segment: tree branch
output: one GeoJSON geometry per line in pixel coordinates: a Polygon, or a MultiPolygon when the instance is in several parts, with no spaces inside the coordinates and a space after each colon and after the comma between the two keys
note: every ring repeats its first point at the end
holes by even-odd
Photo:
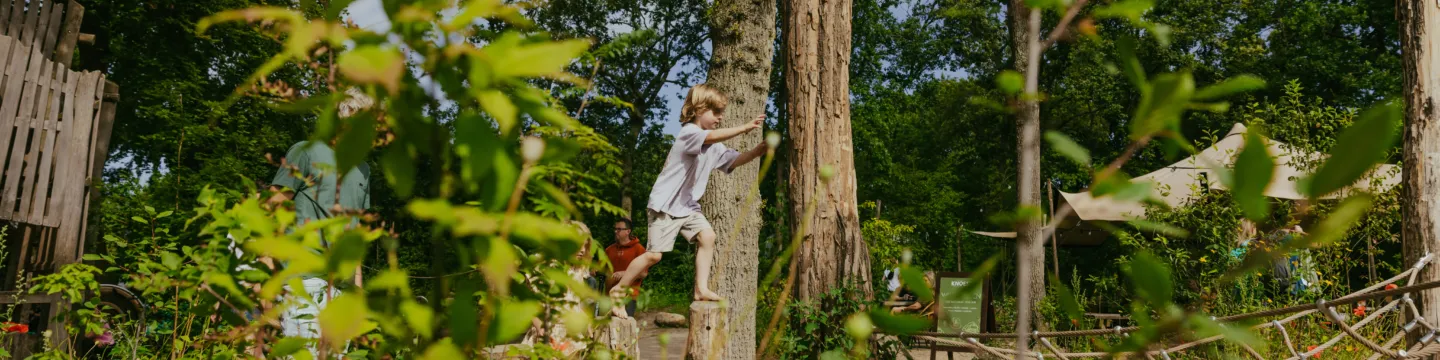
{"type": "Polygon", "coordinates": [[[1077,0],[1070,6],[1058,24],[1043,41],[1042,49],[1047,49],[1055,44],[1060,39],[1065,36],[1070,24],[1077,15],[1080,10],[1085,6],[1088,0],[1077,0]]]}

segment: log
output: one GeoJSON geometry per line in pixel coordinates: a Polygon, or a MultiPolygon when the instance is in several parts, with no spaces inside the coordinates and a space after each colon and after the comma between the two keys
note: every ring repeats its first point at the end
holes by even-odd
{"type": "Polygon", "coordinates": [[[612,318],[610,323],[605,328],[599,329],[600,333],[596,337],[597,343],[602,344],[610,348],[612,351],[626,354],[626,358],[638,359],[640,356],[638,342],[640,335],[640,330],[634,318],[618,319],[620,318],[612,318]]]}
{"type": "Polygon", "coordinates": [[[726,331],[726,307],[719,302],[707,301],[697,301],[691,303],[689,320],[690,326],[687,340],[685,360],[705,360],[718,359],[724,355],[725,344],[728,338],[726,331]]]}

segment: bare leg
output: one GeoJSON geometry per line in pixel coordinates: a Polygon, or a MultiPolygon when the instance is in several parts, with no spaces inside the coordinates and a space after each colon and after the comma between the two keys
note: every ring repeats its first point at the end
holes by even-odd
{"type": "MultiPolygon", "coordinates": [[[[617,293],[633,284],[635,280],[641,273],[645,273],[650,267],[659,262],[662,258],[662,253],[656,252],[646,252],[632,261],[624,273],[624,275],[617,284],[610,288],[609,292],[612,297],[617,293]]],[[[623,306],[612,306],[612,315],[621,319],[630,317],[623,306]]]]}
{"type": "Polygon", "coordinates": [[[696,280],[694,296],[694,301],[722,301],[721,297],[709,289],[709,280],[711,272],[711,265],[713,261],[715,249],[715,234],[713,230],[705,230],[697,235],[698,248],[696,258],[696,280]]]}

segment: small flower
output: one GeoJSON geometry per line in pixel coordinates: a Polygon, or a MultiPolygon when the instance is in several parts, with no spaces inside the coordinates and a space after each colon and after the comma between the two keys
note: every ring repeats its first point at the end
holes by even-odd
{"type": "Polygon", "coordinates": [[[1398,286],[1392,283],[1393,284],[1387,284],[1384,288],[1384,290],[1392,290],[1397,288],[1398,286]]]}
{"type": "Polygon", "coordinates": [[[1356,306],[1352,312],[1355,316],[1364,316],[1366,313],[1367,307],[1362,303],[1357,306],[1356,306]]]}
{"type": "MultiPolygon", "coordinates": [[[[1311,345],[1307,347],[1307,352],[1311,352],[1316,350],[1317,346],[1313,345],[1311,345]]],[[[1320,358],[1322,353],[1323,353],[1323,350],[1319,352],[1315,352],[1312,356],[1314,358],[1320,358]]]]}
{"type": "Polygon", "coordinates": [[[10,322],[0,322],[0,329],[3,329],[4,332],[11,333],[28,333],[29,329],[28,324],[21,324],[10,322]]]}

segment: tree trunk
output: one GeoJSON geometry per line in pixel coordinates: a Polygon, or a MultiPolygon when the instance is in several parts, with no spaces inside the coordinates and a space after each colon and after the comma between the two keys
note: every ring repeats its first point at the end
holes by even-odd
{"type": "MultiPolygon", "coordinates": [[[[727,327],[721,359],[751,359],[756,352],[755,318],[759,265],[759,233],[764,224],[760,218],[760,202],[758,197],[746,206],[746,198],[759,181],[759,166],[749,165],[735,169],[731,174],[712,173],[709,189],[700,202],[717,233],[717,251],[709,287],[728,301],[727,327]]],[[[742,123],[765,113],[768,95],[775,35],[776,0],[717,0],[712,7],[710,19],[712,54],[706,83],[727,95],[730,100],[726,110],[727,126],[742,123]]],[[[727,141],[727,145],[741,151],[750,149],[764,140],[761,131],[753,131],[727,141]]]]}
{"type": "MultiPolygon", "coordinates": [[[[1440,252],[1440,199],[1440,125],[1437,120],[1435,97],[1440,90],[1440,80],[1436,71],[1440,69],[1440,57],[1435,54],[1437,38],[1430,36],[1440,31],[1440,10],[1434,0],[1398,0],[1397,15],[1400,19],[1400,38],[1402,47],[1404,95],[1406,99],[1404,157],[1402,174],[1406,196],[1402,197],[1402,229],[1404,257],[1407,264],[1413,264],[1429,252],[1440,252]]],[[[1440,319],[1440,289],[1420,292],[1416,302],[1425,320],[1440,319]]],[[[1440,280],[1440,266],[1432,264],[1421,269],[1417,282],[1440,280]]]]}
{"type": "Polygon", "coordinates": [[[848,72],[851,53],[851,30],[852,4],[850,0],[792,0],[787,7],[784,34],[787,48],[786,83],[789,91],[788,106],[791,141],[791,163],[789,178],[792,214],[796,231],[806,236],[795,256],[798,266],[796,290],[800,301],[811,301],[828,291],[847,285],[857,286],[868,298],[871,285],[869,251],[861,235],[858,217],[856,186],[850,118],[848,72]],[[830,167],[834,174],[827,184],[821,181],[821,167],[830,167]],[[818,200],[815,213],[805,220],[805,209],[812,200],[818,200]],[[806,229],[799,229],[806,222],[810,223],[806,229]]]}
{"type": "MultiPolygon", "coordinates": [[[[1040,132],[1039,105],[1033,94],[1038,94],[1038,77],[1040,54],[1038,38],[1039,34],[1039,13],[1033,12],[1025,6],[1023,0],[1012,0],[1010,4],[1010,23],[1016,68],[1025,78],[1024,96],[1017,102],[1016,120],[1018,133],[1018,175],[1017,179],[1018,207],[1040,209],[1041,203],[1040,176],[1040,132]]],[[[1017,226],[1017,308],[1017,334],[1029,334],[1035,307],[1044,296],[1044,252],[1040,217],[1022,219],[1017,226]]],[[[1017,342],[1017,352],[1028,348],[1027,337],[1022,335],[1017,342]]]]}
{"type": "MultiPolygon", "coordinates": [[[[634,179],[634,172],[635,154],[638,150],[640,133],[642,132],[644,125],[644,118],[642,114],[646,113],[638,108],[631,112],[627,124],[630,130],[630,142],[628,151],[625,151],[625,155],[622,163],[621,190],[621,196],[620,207],[626,210],[628,219],[636,220],[633,202],[632,186],[634,179]]],[[[644,220],[643,215],[637,220],[644,220]]],[[[645,214],[642,210],[641,214],[645,214]]]]}
{"type": "MultiPolygon", "coordinates": [[[[727,318],[734,315],[726,315],[736,313],[733,308],[729,309],[722,308],[718,302],[708,301],[696,301],[690,305],[690,326],[687,338],[685,360],[702,360],[723,359],[721,352],[726,350],[724,334],[734,334],[728,330],[727,318]]],[[[748,359],[753,358],[753,352],[742,356],[748,359]]],[[[733,354],[739,351],[728,351],[733,354]]]]}

